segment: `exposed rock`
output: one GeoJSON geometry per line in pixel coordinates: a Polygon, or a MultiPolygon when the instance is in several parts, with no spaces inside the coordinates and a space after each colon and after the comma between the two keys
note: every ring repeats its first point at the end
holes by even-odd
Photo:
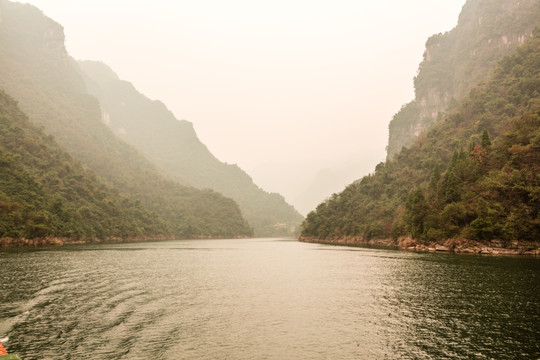
{"type": "Polygon", "coordinates": [[[433,242],[426,244],[420,244],[415,240],[409,237],[401,238],[396,240],[387,238],[367,239],[363,239],[360,237],[348,237],[328,239],[321,240],[313,237],[300,237],[299,240],[303,242],[314,243],[328,244],[344,246],[356,246],[360,247],[364,246],[373,247],[371,246],[384,247],[390,249],[397,249],[409,251],[426,252],[441,252],[470,254],[487,255],[510,256],[521,255],[536,256],[540,256],[540,245],[532,242],[526,242],[514,241],[506,245],[500,240],[493,240],[488,243],[481,243],[477,241],[461,239],[449,239],[443,243],[439,242],[433,242]]]}
{"type": "Polygon", "coordinates": [[[423,60],[414,81],[415,91],[415,99],[403,107],[394,117],[389,126],[389,138],[386,157],[390,159],[404,147],[410,146],[418,136],[437,122],[453,103],[460,100],[478,83],[485,80],[493,68],[496,59],[508,53],[531,36],[534,28],[540,21],[540,3],[535,0],[525,0],[517,2],[512,0],[486,1],[468,0],[459,17],[458,25],[450,31],[432,36],[427,42],[423,60]]]}
{"type": "Polygon", "coordinates": [[[447,252],[451,251],[449,247],[442,245],[437,244],[436,246],[435,244],[435,250],[441,252],[447,252]]]}

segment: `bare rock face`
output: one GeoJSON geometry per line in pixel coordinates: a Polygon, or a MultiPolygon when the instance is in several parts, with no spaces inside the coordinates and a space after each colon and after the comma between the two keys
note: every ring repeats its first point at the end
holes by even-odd
{"type": "Polygon", "coordinates": [[[476,85],[486,79],[500,57],[510,52],[532,35],[533,28],[540,23],[540,2],[533,0],[525,0],[521,1],[507,0],[490,1],[486,0],[469,0],[462,9],[457,26],[448,32],[430,37],[427,42],[423,60],[419,67],[418,74],[414,80],[415,92],[415,99],[401,108],[389,124],[389,140],[387,150],[387,159],[390,159],[404,147],[410,146],[418,136],[439,120],[476,85]]]}

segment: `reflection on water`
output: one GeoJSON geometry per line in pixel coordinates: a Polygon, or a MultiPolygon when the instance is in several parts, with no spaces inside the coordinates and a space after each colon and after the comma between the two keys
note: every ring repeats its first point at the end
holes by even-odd
{"type": "Polygon", "coordinates": [[[3,250],[0,255],[0,337],[9,336],[8,349],[28,359],[168,359],[191,358],[269,359],[297,358],[308,359],[396,359],[492,359],[540,358],[540,259],[504,258],[434,254],[420,254],[387,250],[336,247],[270,239],[241,240],[174,241],[154,243],[70,246],[35,250],[3,250]]]}

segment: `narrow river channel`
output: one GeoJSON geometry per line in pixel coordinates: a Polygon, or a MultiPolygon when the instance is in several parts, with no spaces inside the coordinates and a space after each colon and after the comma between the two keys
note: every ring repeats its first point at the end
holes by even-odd
{"type": "Polygon", "coordinates": [[[301,243],[291,239],[245,239],[241,240],[186,240],[125,244],[80,245],[34,249],[0,250],[0,338],[10,337],[4,345],[25,359],[406,359],[539,359],[540,352],[540,259],[521,257],[491,257],[422,253],[363,248],[353,248],[301,243]]]}

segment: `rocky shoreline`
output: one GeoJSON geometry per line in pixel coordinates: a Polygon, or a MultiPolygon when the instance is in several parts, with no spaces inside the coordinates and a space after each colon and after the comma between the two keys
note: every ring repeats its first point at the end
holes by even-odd
{"type": "MultiPolygon", "coordinates": [[[[144,236],[122,237],[108,237],[104,239],[79,239],[56,237],[36,238],[32,239],[20,238],[0,238],[0,248],[30,247],[51,246],[57,246],[79,244],[119,243],[130,243],[152,241],[158,241],[182,239],[181,237],[170,235],[156,235],[154,236],[144,236]]],[[[236,238],[234,237],[221,237],[200,236],[196,237],[191,237],[188,239],[195,239],[199,240],[210,239],[215,239],[236,238]]]]}
{"type": "Polygon", "coordinates": [[[409,237],[396,239],[380,238],[366,240],[359,237],[347,237],[331,239],[321,239],[309,237],[304,237],[300,236],[299,240],[303,242],[345,246],[369,246],[380,247],[410,251],[427,252],[455,253],[466,254],[505,256],[524,255],[533,256],[540,256],[540,243],[521,241],[513,241],[510,243],[505,243],[499,240],[494,240],[484,243],[472,240],[460,239],[451,239],[439,242],[421,243],[409,237]]]}
{"type": "Polygon", "coordinates": [[[108,237],[104,239],[80,239],[57,237],[33,238],[34,239],[18,238],[0,238],[0,248],[25,247],[55,246],[78,244],[101,243],[112,243],[135,242],[167,240],[175,239],[174,237],[161,235],[156,236],[138,236],[122,238],[123,237],[108,237]]]}

